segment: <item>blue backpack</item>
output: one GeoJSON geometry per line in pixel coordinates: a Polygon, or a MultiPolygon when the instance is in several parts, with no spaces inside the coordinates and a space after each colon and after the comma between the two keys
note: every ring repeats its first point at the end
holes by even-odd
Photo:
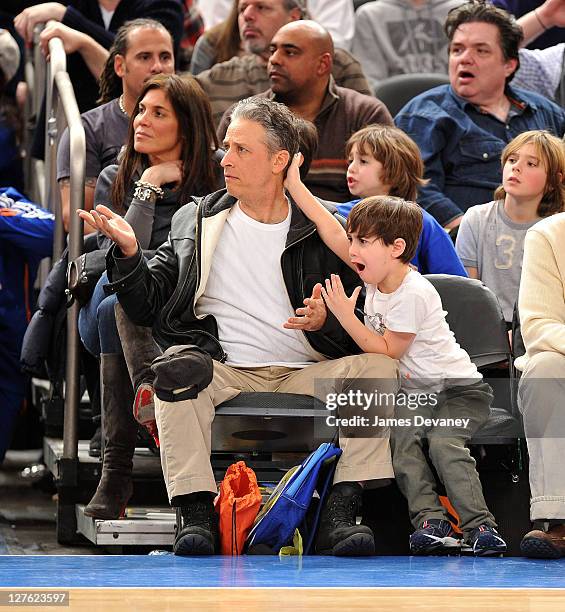
{"type": "Polygon", "coordinates": [[[336,448],[333,443],[323,443],[300,464],[288,471],[279,483],[258,515],[247,539],[247,550],[252,553],[254,548],[259,549],[267,547],[276,554],[284,546],[292,542],[295,529],[305,524],[306,515],[312,501],[314,490],[318,491],[320,499],[315,512],[302,536],[304,541],[304,553],[308,554],[312,545],[322,505],[332,480],[337,461],[342,452],[340,448],[336,448]]]}

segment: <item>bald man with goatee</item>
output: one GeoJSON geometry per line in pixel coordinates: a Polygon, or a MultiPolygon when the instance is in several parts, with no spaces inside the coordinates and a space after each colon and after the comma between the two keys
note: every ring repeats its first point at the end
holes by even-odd
{"type": "MultiPolygon", "coordinates": [[[[392,118],[387,108],[376,98],[359,93],[350,89],[337,86],[332,76],[334,49],[330,34],[319,23],[309,20],[292,21],[280,28],[271,41],[268,69],[271,88],[259,95],[285,104],[294,114],[315,124],[319,135],[319,144],[305,183],[317,197],[337,202],[344,202],[350,199],[346,178],[347,162],[345,158],[345,143],[354,132],[372,123],[392,125],[392,118]]],[[[218,136],[223,139],[228,125],[231,109],[227,110],[218,129],[218,136]]]]}

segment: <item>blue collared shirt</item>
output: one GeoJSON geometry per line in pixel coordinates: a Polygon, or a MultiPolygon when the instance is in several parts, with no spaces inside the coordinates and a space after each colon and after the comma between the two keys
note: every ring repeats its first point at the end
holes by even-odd
{"type": "Polygon", "coordinates": [[[443,226],[466,211],[471,206],[492,200],[494,190],[501,182],[501,151],[514,137],[527,130],[546,129],[561,138],[565,130],[565,111],[545,98],[532,92],[508,87],[506,92],[512,103],[506,123],[487,113],[483,113],[474,105],[455,94],[450,85],[442,85],[417,96],[402,108],[395,118],[395,123],[415,140],[419,147],[425,164],[425,175],[431,182],[420,190],[418,202],[426,210],[443,226]]]}

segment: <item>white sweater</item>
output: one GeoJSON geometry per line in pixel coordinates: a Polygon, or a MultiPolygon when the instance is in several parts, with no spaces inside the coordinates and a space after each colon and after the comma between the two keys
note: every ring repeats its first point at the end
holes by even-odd
{"type": "Polygon", "coordinates": [[[518,369],[523,370],[529,359],[539,352],[550,351],[565,354],[565,213],[560,213],[542,220],[528,230],[525,241],[523,262],[518,304],[519,308],[522,334],[526,349],[526,354],[516,360],[515,364],[518,369]]]}

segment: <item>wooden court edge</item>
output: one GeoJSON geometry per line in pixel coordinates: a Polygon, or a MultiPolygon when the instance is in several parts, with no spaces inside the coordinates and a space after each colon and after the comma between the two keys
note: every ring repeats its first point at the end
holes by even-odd
{"type": "MultiPolygon", "coordinates": [[[[65,588],[69,593],[69,606],[24,606],[38,610],[92,610],[96,607],[108,612],[132,610],[148,611],[185,609],[209,612],[237,609],[247,612],[257,612],[273,608],[278,612],[287,611],[319,611],[339,612],[354,610],[429,610],[475,612],[479,609],[483,612],[510,610],[514,612],[551,612],[565,607],[565,589],[484,588],[393,588],[339,588],[325,587],[282,588],[240,588],[236,587],[216,588],[120,588],[65,588]]],[[[14,589],[0,588],[0,592],[9,591],[39,591],[39,589],[14,589]]],[[[60,592],[60,589],[41,589],[42,592],[60,592]]],[[[0,606],[5,609],[17,606],[0,606]]]]}

